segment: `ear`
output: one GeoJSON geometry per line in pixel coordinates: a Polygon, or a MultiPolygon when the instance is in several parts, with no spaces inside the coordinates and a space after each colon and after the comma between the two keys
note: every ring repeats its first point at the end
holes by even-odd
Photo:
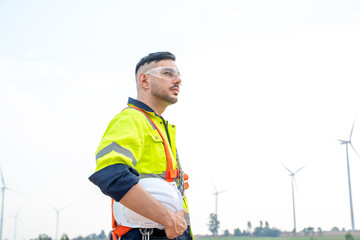
{"type": "Polygon", "coordinates": [[[150,80],[148,75],[143,73],[141,73],[140,75],[139,73],[138,80],[139,86],[144,89],[147,90],[150,88],[150,80]]]}

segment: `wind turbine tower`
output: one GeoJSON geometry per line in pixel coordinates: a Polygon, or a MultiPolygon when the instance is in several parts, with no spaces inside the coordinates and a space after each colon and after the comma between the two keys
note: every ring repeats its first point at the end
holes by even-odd
{"type": "Polygon", "coordinates": [[[3,175],[1,168],[0,166],[0,170],[2,185],[1,190],[2,194],[2,198],[1,211],[0,222],[1,220],[0,227],[0,240],[2,240],[3,221],[4,209],[5,192],[6,189],[7,191],[7,187],[6,187],[3,175]]]}
{"type": "Polygon", "coordinates": [[[360,158],[359,154],[358,154],[353,146],[351,141],[352,137],[353,130],[355,121],[354,120],[351,130],[349,140],[342,140],[338,139],[339,142],[340,140],[340,144],[345,144],[346,146],[347,167],[348,179],[349,193],[350,205],[351,221],[352,227],[352,231],[355,231],[354,216],[353,211],[352,196],[351,187],[350,168],[349,163],[349,159],[348,144],[349,146],[349,143],[353,150],[359,158],[360,158]]]}
{"type": "Polygon", "coordinates": [[[14,240],[16,240],[17,226],[17,224],[19,216],[19,211],[20,211],[19,209],[14,217],[15,218],[14,233],[14,240]]]}
{"type": "Polygon", "coordinates": [[[292,190],[292,194],[293,210],[293,220],[294,226],[293,233],[295,237],[296,235],[296,222],[295,205],[294,188],[294,183],[296,183],[295,178],[295,174],[299,172],[299,171],[305,167],[305,166],[302,167],[297,170],[298,171],[293,172],[288,168],[284,165],[283,166],[290,172],[289,176],[291,176],[292,190]]]}
{"type": "Polygon", "coordinates": [[[213,193],[215,196],[215,213],[217,217],[218,215],[218,195],[227,191],[221,191],[219,192],[215,186],[214,184],[213,186],[215,190],[215,193],[213,193]]]}
{"type": "Polygon", "coordinates": [[[58,234],[59,220],[59,216],[61,211],[65,209],[65,207],[61,209],[57,209],[54,207],[52,208],[55,210],[56,214],[56,239],[54,240],[58,240],[58,234]]]}

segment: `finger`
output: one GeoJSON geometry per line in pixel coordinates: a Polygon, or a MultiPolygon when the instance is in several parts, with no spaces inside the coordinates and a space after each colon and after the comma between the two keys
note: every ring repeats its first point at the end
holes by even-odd
{"type": "Polygon", "coordinates": [[[187,212],[187,210],[183,208],[184,209],[182,209],[179,211],[184,217],[187,212]]]}
{"type": "Polygon", "coordinates": [[[175,233],[169,233],[165,231],[165,233],[168,239],[173,239],[179,235],[175,233]]]}

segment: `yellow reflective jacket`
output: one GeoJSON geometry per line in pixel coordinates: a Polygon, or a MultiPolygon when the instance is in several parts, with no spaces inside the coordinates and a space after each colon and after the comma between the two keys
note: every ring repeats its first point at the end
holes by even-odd
{"type": "MultiPolygon", "coordinates": [[[[118,164],[123,164],[131,167],[137,170],[139,174],[139,178],[148,177],[159,177],[165,179],[165,174],[167,167],[167,163],[163,141],[157,130],[142,112],[132,108],[126,108],[112,119],[106,130],[99,146],[96,152],[96,164],[97,162],[96,172],[111,165],[118,164]]],[[[132,103],[143,110],[154,122],[166,138],[171,149],[171,155],[173,168],[176,169],[178,164],[177,159],[176,144],[175,140],[176,130],[176,126],[168,123],[160,116],[156,115],[152,109],[139,101],[130,98],[128,106],[132,106],[132,103]]],[[[185,196],[183,199],[183,207],[188,210],[188,204],[185,196]]],[[[189,223],[188,215],[186,221],[189,223]]]]}

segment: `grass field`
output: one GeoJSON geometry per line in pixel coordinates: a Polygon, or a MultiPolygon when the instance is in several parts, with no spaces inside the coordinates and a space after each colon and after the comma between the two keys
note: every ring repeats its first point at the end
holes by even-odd
{"type": "MultiPolygon", "coordinates": [[[[195,237],[196,240],[345,240],[345,232],[343,235],[323,236],[317,236],[291,237],[221,237],[197,238],[195,237]]],[[[360,240],[360,236],[353,235],[354,239],[355,240],[360,240]]]]}

